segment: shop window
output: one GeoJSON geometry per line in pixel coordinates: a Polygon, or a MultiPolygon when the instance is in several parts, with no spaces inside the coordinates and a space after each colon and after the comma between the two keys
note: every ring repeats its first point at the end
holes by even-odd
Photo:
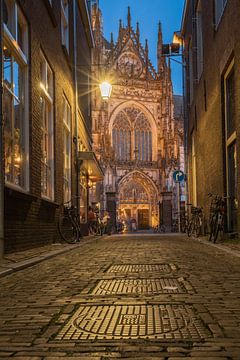
{"type": "Polygon", "coordinates": [[[7,184],[12,185],[28,190],[29,184],[29,131],[28,108],[28,30],[26,21],[15,1],[9,1],[5,0],[3,5],[4,19],[3,62],[3,104],[4,126],[4,142],[5,164],[5,180],[7,184]]]}
{"type": "Polygon", "coordinates": [[[88,202],[87,187],[87,178],[85,173],[81,172],[80,179],[80,200],[79,198],[80,206],[80,222],[82,223],[86,223],[87,221],[88,202]]]}
{"type": "Polygon", "coordinates": [[[64,191],[64,202],[68,202],[71,198],[71,111],[70,106],[66,98],[64,96],[63,99],[63,130],[64,152],[64,173],[63,177],[64,191]]]}
{"type": "Polygon", "coordinates": [[[54,199],[54,137],[53,114],[53,107],[54,103],[53,98],[53,74],[51,69],[46,59],[41,52],[40,70],[41,84],[40,82],[41,91],[41,95],[40,99],[41,105],[41,128],[42,132],[41,143],[41,192],[43,197],[46,197],[52,200],[54,199]]]}

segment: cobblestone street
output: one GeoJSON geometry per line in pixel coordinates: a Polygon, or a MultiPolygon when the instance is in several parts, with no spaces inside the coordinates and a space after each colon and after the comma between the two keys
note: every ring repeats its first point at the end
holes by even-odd
{"type": "Polygon", "coordinates": [[[103,360],[119,358],[152,360],[189,358],[197,360],[206,359],[240,359],[240,261],[238,257],[221,249],[196,240],[176,235],[155,235],[137,234],[112,236],[88,241],[70,251],[1,278],[0,321],[0,359],[15,358],[19,360],[52,360],[61,358],[103,360]]]}

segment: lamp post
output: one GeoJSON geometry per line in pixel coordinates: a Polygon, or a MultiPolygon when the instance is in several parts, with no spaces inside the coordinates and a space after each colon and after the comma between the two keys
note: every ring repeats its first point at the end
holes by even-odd
{"type": "Polygon", "coordinates": [[[112,89],[112,85],[107,81],[103,81],[103,82],[99,84],[100,91],[101,93],[102,99],[106,101],[109,100],[109,99],[111,95],[112,89]]]}
{"type": "Polygon", "coordinates": [[[0,0],[0,260],[3,256],[4,252],[4,175],[5,171],[4,166],[4,150],[3,139],[4,141],[3,132],[3,0],[0,0]]]}
{"type": "MultiPolygon", "coordinates": [[[[167,44],[162,46],[162,55],[179,64],[182,68],[182,81],[183,103],[183,111],[184,133],[184,155],[185,161],[184,166],[185,168],[184,170],[186,173],[187,169],[187,161],[186,163],[187,155],[187,132],[185,131],[186,127],[186,105],[185,101],[186,97],[185,88],[185,74],[186,64],[184,56],[184,39],[180,31],[175,31],[173,35],[173,41],[171,44],[167,44]],[[174,57],[181,57],[181,61],[175,59],[177,58],[174,57]]],[[[181,200],[181,185],[179,181],[178,186],[178,211],[179,217],[178,221],[179,233],[180,231],[180,222],[181,200]]],[[[185,186],[185,191],[187,195],[187,183],[185,186]]]]}

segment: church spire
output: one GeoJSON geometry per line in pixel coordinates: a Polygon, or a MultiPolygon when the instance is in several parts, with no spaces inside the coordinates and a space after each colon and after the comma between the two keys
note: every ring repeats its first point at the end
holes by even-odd
{"type": "Polygon", "coordinates": [[[160,21],[159,20],[158,27],[158,43],[162,43],[162,26],[160,21]]]}
{"type": "Polygon", "coordinates": [[[139,22],[137,22],[136,30],[137,44],[139,48],[140,42],[140,33],[139,26],[139,22]]]}
{"type": "Polygon", "coordinates": [[[148,41],[146,38],[145,43],[145,48],[146,58],[148,61],[148,41]]]}
{"type": "Polygon", "coordinates": [[[146,38],[145,43],[145,55],[146,69],[146,79],[148,79],[148,65],[149,61],[148,56],[149,52],[148,54],[148,41],[146,38]]]}
{"type": "Polygon", "coordinates": [[[120,18],[119,23],[119,29],[118,38],[118,42],[120,42],[121,44],[122,38],[122,21],[120,18]]]}
{"type": "Polygon", "coordinates": [[[160,74],[162,72],[163,68],[164,60],[162,56],[162,46],[163,42],[162,33],[162,26],[160,21],[159,20],[158,29],[158,35],[157,52],[158,68],[158,73],[160,74]]]}
{"type": "Polygon", "coordinates": [[[130,6],[128,6],[128,13],[127,18],[128,26],[129,30],[131,26],[131,17],[130,6]]]}
{"type": "Polygon", "coordinates": [[[114,47],[114,43],[113,34],[111,31],[111,35],[110,46],[112,50],[114,47]]]}

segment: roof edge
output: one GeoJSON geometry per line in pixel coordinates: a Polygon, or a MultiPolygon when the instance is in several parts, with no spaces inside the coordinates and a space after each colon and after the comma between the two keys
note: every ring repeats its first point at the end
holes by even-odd
{"type": "Polygon", "coordinates": [[[184,8],[182,17],[181,26],[181,32],[182,36],[184,36],[185,30],[186,20],[187,14],[189,10],[190,2],[190,0],[185,0],[184,8]]]}

